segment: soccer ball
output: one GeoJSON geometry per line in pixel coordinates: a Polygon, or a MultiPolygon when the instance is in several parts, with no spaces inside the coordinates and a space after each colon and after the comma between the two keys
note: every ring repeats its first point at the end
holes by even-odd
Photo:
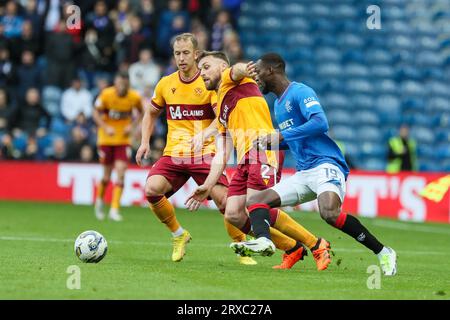
{"type": "Polygon", "coordinates": [[[105,238],[99,233],[96,231],[90,230],[84,232],[79,235],[75,241],[74,247],[76,256],[82,261],[86,263],[97,263],[101,261],[105,256],[107,252],[107,242],[105,238]]]}

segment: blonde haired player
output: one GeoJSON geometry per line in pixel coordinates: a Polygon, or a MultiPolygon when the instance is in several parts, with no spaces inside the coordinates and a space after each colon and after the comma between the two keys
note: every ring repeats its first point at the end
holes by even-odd
{"type": "Polygon", "coordinates": [[[142,109],[141,97],[138,92],[129,88],[129,78],[127,73],[121,72],[116,75],[114,81],[114,85],[103,90],[99,95],[95,102],[95,108],[93,114],[93,118],[98,127],[98,136],[97,141],[99,158],[103,168],[103,176],[97,187],[97,192],[95,204],[95,212],[96,216],[99,220],[103,220],[105,216],[103,209],[105,192],[111,178],[112,169],[116,169],[117,179],[113,189],[111,205],[109,213],[109,219],[116,221],[121,221],[122,217],[119,212],[121,195],[122,195],[125,174],[131,153],[131,133],[133,126],[133,113],[136,118],[141,119],[142,109]]]}

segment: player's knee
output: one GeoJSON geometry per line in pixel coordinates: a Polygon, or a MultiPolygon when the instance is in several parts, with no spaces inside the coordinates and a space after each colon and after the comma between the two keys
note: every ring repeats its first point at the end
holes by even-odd
{"type": "Polygon", "coordinates": [[[149,199],[155,197],[161,196],[162,195],[160,191],[152,185],[147,183],[145,186],[144,190],[146,198],[149,199]]]}
{"type": "Polygon", "coordinates": [[[233,208],[227,208],[226,207],[224,216],[226,220],[230,223],[235,226],[243,224],[242,223],[242,218],[237,210],[233,210],[233,208]]]}
{"type": "Polygon", "coordinates": [[[337,208],[332,204],[321,204],[319,210],[320,208],[320,215],[327,223],[334,226],[339,215],[339,208],[337,208]]]}
{"type": "Polygon", "coordinates": [[[246,203],[246,207],[248,207],[257,204],[266,204],[263,195],[260,193],[255,193],[257,194],[250,195],[247,199],[246,203]]]}

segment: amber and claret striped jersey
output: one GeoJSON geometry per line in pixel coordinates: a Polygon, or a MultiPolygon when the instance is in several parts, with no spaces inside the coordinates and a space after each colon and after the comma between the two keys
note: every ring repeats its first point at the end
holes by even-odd
{"type": "Polygon", "coordinates": [[[129,89],[125,96],[119,96],[114,86],[111,86],[102,90],[95,102],[95,107],[99,112],[104,122],[115,129],[115,134],[111,136],[107,135],[103,128],[98,128],[98,132],[97,145],[131,145],[131,139],[130,135],[124,133],[124,129],[132,123],[132,115],[133,109],[138,109],[141,113],[142,109],[141,97],[137,91],[129,89]]]}
{"type": "Polygon", "coordinates": [[[163,154],[165,156],[188,158],[210,154],[215,152],[214,136],[204,143],[202,151],[198,154],[193,153],[191,140],[194,135],[208,127],[215,118],[215,114],[214,110],[217,100],[216,92],[207,90],[199,72],[188,82],[182,80],[179,71],[177,71],[161,79],[156,86],[151,103],[153,107],[159,110],[165,108],[168,126],[167,141],[163,154]]]}
{"type": "MultiPolygon", "coordinates": [[[[217,93],[218,99],[218,129],[220,133],[224,133],[228,131],[233,141],[234,146],[237,151],[237,158],[239,164],[253,147],[256,137],[275,132],[272,122],[269,108],[266,101],[254,80],[246,77],[237,82],[232,79],[232,68],[228,68],[222,73],[220,86],[217,93]]],[[[278,167],[277,156],[274,151],[265,151],[268,163],[274,167],[278,167]]]]}

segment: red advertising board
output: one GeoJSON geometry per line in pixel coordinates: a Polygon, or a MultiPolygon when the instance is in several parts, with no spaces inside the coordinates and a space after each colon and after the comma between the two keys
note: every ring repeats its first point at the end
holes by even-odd
{"type": "MultiPolygon", "coordinates": [[[[381,172],[352,171],[347,182],[347,192],[344,203],[344,211],[368,217],[389,217],[402,220],[417,221],[429,221],[450,223],[450,192],[446,192],[445,196],[438,202],[431,201],[422,197],[419,193],[429,184],[447,175],[447,173],[404,173],[391,175],[381,172]]],[[[94,164],[15,162],[7,162],[0,162],[0,200],[46,201],[63,202],[78,204],[92,204],[95,196],[95,187],[102,174],[101,166],[94,164]]],[[[144,186],[149,168],[130,167],[127,172],[122,200],[122,205],[146,205],[144,186]]],[[[182,207],[187,195],[191,193],[196,183],[191,180],[170,199],[175,206],[182,207]]],[[[310,202],[296,208],[303,210],[316,210],[316,202],[310,202]]],[[[285,169],[282,177],[288,177],[294,173],[294,169],[285,169]]],[[[229,169],[229,176],[233,174],[233,169],[229,169]]],[[[215,207],[211,202],[205,206],[215,207]]]]}

